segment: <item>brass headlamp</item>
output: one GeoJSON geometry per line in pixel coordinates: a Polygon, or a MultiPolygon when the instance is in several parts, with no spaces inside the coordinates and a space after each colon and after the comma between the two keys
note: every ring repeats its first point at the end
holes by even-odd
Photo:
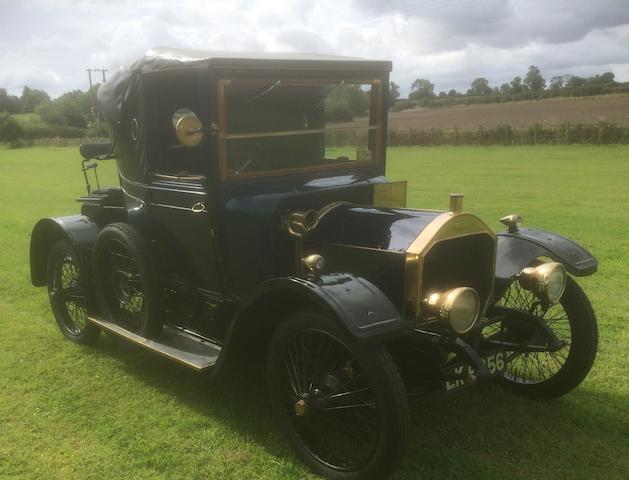
{"type": "Polygon", "coordinates": [[[560,262],[548,262],[540,265],[523,269],[518,276],[518,281],[523,288],[532,292],[541,300],[553,304],[558,303],[564,292],[567,279],[567,273],[565,268],[560,262]]]}
{"type": "Polygon", "coordinates": [[[425,299],[424,304],[427,309],[440,317],[447,322],[456,333],[461,334],[468,332],[474,327],[478,318],[480,310],[480,302],[478,294],[473,288],[467,287],[459,287],[447,291],[443,293],[432,293],[425,299]]]}

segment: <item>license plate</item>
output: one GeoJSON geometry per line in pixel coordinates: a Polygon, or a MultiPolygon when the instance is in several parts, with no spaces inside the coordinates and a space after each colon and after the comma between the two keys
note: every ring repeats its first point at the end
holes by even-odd
{"type": "MultiPolygon", "coordinates": [[[[447,373],[461,378],[444,380],[443,384],[444,390],[447,394],[461,389],[473,383],[474,382],[466,382],[464,378],[475,374],[475,370],[473,366],[467,363],[459,363],[447,368],[447,373]]],[[[491,354],[482,359],[484,363],[487,367],[491,376],[504,372],[507,362],[506,352],[500,351],[491,354]]]]}

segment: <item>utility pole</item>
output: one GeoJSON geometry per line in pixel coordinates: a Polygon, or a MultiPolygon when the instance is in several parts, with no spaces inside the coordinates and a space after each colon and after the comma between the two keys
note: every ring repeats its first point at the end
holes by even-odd
{"type": "Polygon", "coordinates": [[[102,69],[97,69],[87,68],[86,70],[88,73],[89,82],[90,90],[91,90],[93,86],[92,77],[92,72],[101,72],[102,74],[102,80],[104,84],[106,81],[106,75],[105,75],[108,70],[109,69],[100,68],[102,69]]]}
{"type": "MultiPolygon", "coordinates": [[[[106,81],[106,72],[109,70],[104,68],[97,69],[87,68],[86,71],[88,72],[89,84],[89,88],[91,92],[93,85],[92,76],[92,72],[96,73],[97,72],[102,72],[102,80],[104,84],[106,81]]],[[[92,117],[92,121],[96,123],[100,122],[99,114],[95,106],[90,106],[90,116],[92,117]]]]}

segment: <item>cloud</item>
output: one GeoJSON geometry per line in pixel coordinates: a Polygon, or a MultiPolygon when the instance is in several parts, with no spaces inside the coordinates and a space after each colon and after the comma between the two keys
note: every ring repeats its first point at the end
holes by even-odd
{"type": "Polygon", "coordinates": [[[86,68],[108,68],[109,74],[140,56],[151,47],[159,46],[256,51],[307,51],[394,60],[393,78],[405,94],[415,77],[430,78],[438,90],[451,88],[466,89],[475,77],[484,76],[497,85],[525,72],[530,64],[538,65],[547,78],[562,73],[589,75],[613,70],[619,79],[629,80],[629,9],[625,0],[555,0],[395,0],[311,1],[297,0],[217,1],[199,2],[195,0],[126,2],[117,0],[33,0],[26,2],[0,1],[0,86],[18,95],[25,84],[35,88],[45,88],[53,97],[72,89],[86,89],[87,83],[86,68]]]}

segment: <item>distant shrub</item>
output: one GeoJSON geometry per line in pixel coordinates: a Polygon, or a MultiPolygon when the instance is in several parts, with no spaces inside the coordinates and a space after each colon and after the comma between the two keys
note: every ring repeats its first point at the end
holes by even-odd
{"type": "Polygon", "coordinates": [[[404,110],[411,109],[415,107],[415,103],[413,101],[409,100],[397,100],[391,108],[392,111],[397,112],[404,110]]]}
{"type": "Polygon", "coordinates": [[[82,138],[86,136],[86,133],[84,129],[62,125],[55,125],[35,124],[24,128],[23,133],[23,138],[27,139],[50,138],[60,137],[61,138],[82,138]]]}
{"type": "Polygon", "coordinates": [[[600,122],[596,124],[565,124],[557,126],[546,126],[537,124],[523,129],[515,129],[509,125],[500,125],[492,127],[482,127],[472,130],[462,130],[455,128],[444,130],[437,129],[421,130],[389,130],[388,135],[388,146],[424,146],[447,145],[524,145],[547,144],[629,144],[629,126],[616,125],[605,122],[600,122]]]}
{"type": "Polygon", "coordinates": [[[24,129],[11,115],[6,112],[0,112],[0,142],[7,142],[13,148],[17,148],[20,146],[20,142],[24,135],[24,129]]]}

